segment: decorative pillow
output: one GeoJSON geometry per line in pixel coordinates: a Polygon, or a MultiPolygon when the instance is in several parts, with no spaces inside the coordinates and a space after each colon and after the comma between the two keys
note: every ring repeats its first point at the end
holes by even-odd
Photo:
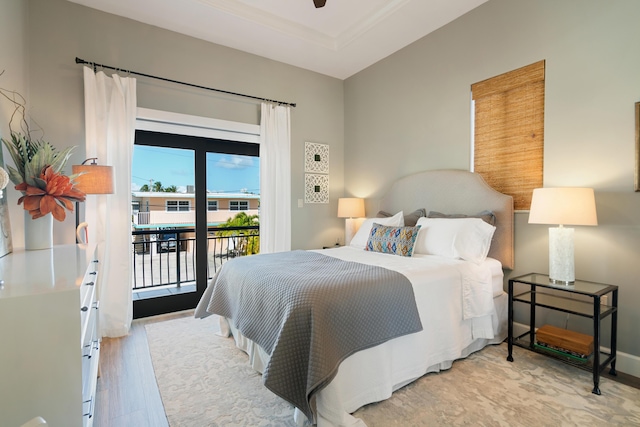
{"type": "MultiPolygon", "coordinates": [[[[426,217],[427,215],[426,209],[418,209],[410,214],[404,215],[404,226],[416,226],[417,220],[421,217],[426,217]]],[[[384,211],[379,211],[375,217],[382,218],[390,217],[393,215],[384,211]]]]}
{"type": "Polygon", "coordinates": [[[401,211],[394,216],[387,218],[369,218],[364,221],[349,244],[351,246],[357,247],[363,250],[367,244],[368,239],[370,235],[371,229],[374,222],[382,225],[391,226],[404,226],[403,217],[403,212],[401,211]]]}
{"type": "Polygon", "coordinates": [[[387,253],[394,254],[402,256],[411,257],[413,253],[414,244],[421,226],[406,227],[400,227],[386,226],[374,223],[371,229],[371,232],[365,248],[368,251],[387,253]]]}
{"type": "Polygon", "coordinates": [[[427,215],[423,215],[430,218],[480,218],[486,222],[491,225],[495,225],[496,219],[494,213],[490,211],[486,210],[475,215],[455,214],[444,214],[439,212],[433,211],[429,211],[427,215]]]}
{"type": "Polygon", "coordinates": [[[414,253],[437,255],[455,259],[459,258],[479,264],[485,260],[490,248],[491,240],[496,228],[479,218],[419,218],[417,225],[422,226],[415,244],[414,253]]]}

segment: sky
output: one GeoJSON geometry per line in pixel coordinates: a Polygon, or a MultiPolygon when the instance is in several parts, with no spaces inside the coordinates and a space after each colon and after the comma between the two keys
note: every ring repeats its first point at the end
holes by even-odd
{"type": "MultiPolygon", "coordinates": [[[[132,191],[138,191],[145,183],[151,187],[156,182],[160,181],[163,187],[174,185],[178,188],[178,192],[185,192],[188,185],[195,185],[194,160],[194,150],[135,145],[132,164],[132,191]]],[[[227,193],[248,192],[259,193],[259,157],[211,153],[207,153],[207,190],[214,192],[223,192],[227,193]]]]}

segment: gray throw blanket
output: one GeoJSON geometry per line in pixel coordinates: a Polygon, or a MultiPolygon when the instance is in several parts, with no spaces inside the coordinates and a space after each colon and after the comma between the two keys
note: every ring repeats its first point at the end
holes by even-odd
{"type": "Polygon", "coordinates": [[[261,346],[271,357],[263,373],[262,380],[266,387],[298,408],[313,422],[315,411],[315,394],[328,384],[337,373],[340,362],[355,352],[375,346],[396,337],[417,332],[422,329],[411,283],[403,274],[380,267],[345,261],[313,252],[294,251],[245,257],[229,260],[211,281],[196,310],[196,317],[205,317],[209,314],[217,314],[229,318],[241,333],[261,346]]]}

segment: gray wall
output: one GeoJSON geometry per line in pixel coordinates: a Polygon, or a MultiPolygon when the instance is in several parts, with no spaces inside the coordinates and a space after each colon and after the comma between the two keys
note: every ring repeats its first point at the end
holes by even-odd
{"type": "MultiPolygon", "coordinates": [[[[634,102],[640,101],[640,53],[633,42],[640,39],[640,2],[633,0],[602,1],[598,0],[492,0],[450,24],[343,82],[338,80],[58,0],[4,0],[0,16],[0,69],[8,69],[1,84],[30,95],[31,113],[55,146],[83,145],[83,108],[81,67],[72,62],[77,57],[209,86],[299,103],[292,111],[292,232],[294,248],[313,248],[333,243],[343,232],[343,221],[336,218],[337,198],[344,194],[368,197],[368,214],[376,207],[375,201],[394,179],[422,170],[445,168],[469,169],[470,157],[470,84],[542,59],[546,59],[545,186],[590,186],[595,189],[600,226],[576,228],[576,276],[620,285],[619,349],[633,357],[639,372],[640,341],[636,325],[640,324],[640,264],[637,260],[640,246],[640,194],[633,192],[634,154],[634,102]],[[331,204],[297,206],[296,200],[303,197],[303,141],[331,144],[331,204]]],[[[257,104],[140,78],[138,94],[140,106],[258,124],[259,110],[257,104]]],[[[527,212],[516,213],[516,267],[512,275],[535,271],[547,271],[547,226],[527,225],[527,212]]],[[[9,191],[14,242],[22,246],[22,212],[15,205],[18,195],[14,190],[9,191]]],[[[54,226],[55,243],[73,243],[73,218],[54,226]]],[[[6,136],[7,109],[0,109],[0,132],[6,136]]],[[[569,324],[583,329],[588,327],[572,317],[569,324]]],[[[71,163],[85,159],[80,149],[71,163]]]]}
{"type": "MultiPolygon", "coordinates": [[[[640,2],[633,0],[602,1],[598,0],[491,0],[457,20],[346,80],[345,89],[345,192],[368,198],[368,214],[376,211],[376,201],[392,180],[421,170],[447,168],[468,169],[470,162],[470,84],[542,59],[546,59],[544,186],[586,186],[595,188],[599,227],[576,227],[576,277],[620,286],[619,350],[640,357],[640,338],[637,327],[640,323],[640,261],[640,194],[633,191],[634,167],[634,103],[640,99],[640,52],[633,42],[640,39],[640,2]]],[[[527,224],[528,212],[518,212],[516,216],[516,264],[512,276],[534,271],[548,272],[547,226],[527,224]]],[[[589,325],[572,315],[568,325],[587,330],[589,325]]],[[[640,372],[639,359],[631,357],[628,361],[640,372]]]]}
{"type": "MultiPolygon", "coordinates": [[[[11,0],[16,6],[26,4],[29,12],[24,18],[17,12],[2,13],[29,27],[28,46],[25,50],[24,59],[29,69],[27,82],[30,95],[30,114],[45,131],[47,139],[60,148],[72,145],[80,146],[69,165],[84,161],[84,118],[82,66],[74,64],[75,57],[181,81],[257,96],[297,103],[291,114],[292,167],[292,248],[317,248],[334,243],[336,238],[343,235],[344,221],[337,218],[337,198],[343,195],[343,144],[344,140],[343,81],[239,51],[199,40],[61,0],[11,0]],[[302,208],[297,208],[297,199],[303,198],[304,167],[303,154],[305,141],[329,144],[331,150],[330,169],[330,204],[307,204],[302,208]]],[[[138,106],[143,107],[255,124],[259,123],[260,107],[258,102],[138,77],[138,106]]],[[[54,243],[74,243],[75,218],[71,213],[63,223],[54,222],[54,243]]],[[[19,247],[23,245],[22,212],[15,206],[12,213],[14,239],[19,247]]],[[[19,195],[12,189],[9,204],[14,206],[19,195]]],[[[13,64],[2,64],[1,68],[13,68],[13,64]]]]}
{"type": "MultiPolygon", "coordinates": [[[[27,3],[22,0],[7,0],[2,3],[0,14],[0,74],[0,88],[11,91],[17,91],[28,100],[27,68],[26,51],[27,40],[26,29],[27,3]]],[[[13,230],[18,230],[15,226],[15,223],[23,224],[23,212],[16,205],[17,197],[13,196],[19,193],[12,189],[14,185],[10,182],[5,191],[8,196],[9,215],[13,230]]],[[[0,96],[0,138],[8,138],[10,134],[9,122],[14,111],[13,105],[0,96]]],[[[11,164],[10,157],[3,144],[2,147],[4,163],[11,164]]],[[[15,248],[17,244],[24,246],[24,239],[21,230],[19,242],[12,239],[15,248]]],[[[14,130],[18,129],[19,124],[15,119],[12,126],[14,130]]]]}

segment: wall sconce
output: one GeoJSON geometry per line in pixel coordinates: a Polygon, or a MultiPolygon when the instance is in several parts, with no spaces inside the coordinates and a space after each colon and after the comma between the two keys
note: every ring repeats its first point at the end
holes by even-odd
{"type": "Polygon", "coordinates": [[[342,218],[346,218],[345,223],[345,239],[344,244],[348,246],[356,231],[356,223],[355,218],[361,218],[365,216],[364,199],[358,198],[339,198],[338,203],[338,217],[342,218]]]}
{"type": "MultiPolygon", "coordinates": [[[[97,158],[88,158],[80,165],[72,165],[72,174],[79,174],[74,180],[75,186],[78,190],[83,192],[88,195],[93,194],[114,194],[113,173],[113,166],[102,166],[97,164],[97,158]],[[90,164],[85,164],[90,161],[90,164]]],[[[79,203],[76,202],[76,229],[78,234],[80,225],[79,216],[79,203]]]]}
{"type": "Polygon", "coordinates": [[[574,229],[564,227],[564,225],[597,225],[597,219],[594,192],[592,188],[534,188],[528,223],[536,224],[559,224],[559,227],[549,227],[549,278],[552,283],[570,285],[575,282],[574,249],[574,229]]]}

